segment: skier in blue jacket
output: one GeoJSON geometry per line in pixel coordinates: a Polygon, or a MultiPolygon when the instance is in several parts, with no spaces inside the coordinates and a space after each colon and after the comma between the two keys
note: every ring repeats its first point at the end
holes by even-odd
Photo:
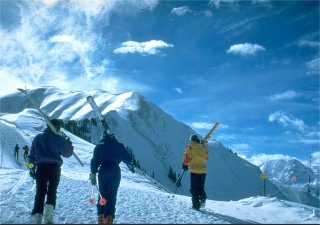
{"type": "MultiPolygon", "coordinates": [[[[42,133],[38,134],[33,140],[30,152],[28,165],[30,169],[30,176],[36,180],[36,192],[33,209],[31,214],[34,219],[34,223],[53,223],[53,213],[56,203],[56,193],[60,180],[61,170],[61,166],[63,163],[62,156],[67,158],[72,156],[74,148],[69,138],[63,137],[56,134],[48,127],[42,133]]],[[[51,122],[57,131],[60,131],[60,122],[56,119],[52,119],[51,122]]]]}
{"type": "MultiPolygon", "coordinates": [[[[98,183],[100,193],[102,197],[106,199],[106,204],[104,205],[97,204],[98,220],[98,224],[112,224],[115,217],[116,205],[117,194],[120,183],[121,177],[121,171],[119,165],[122,161],[126,164],[131,172],[134,173],[135,171],[132,161],[132,157],[131,156],[123,144],[117,141],[117,140],[113,134],[106,131],[104,131],[103,136],[99,143],[95,146],[90,166],[91,166],[90,180],[92,185],[97,185],[96,174],[98,172],[98,183]]],[[[100,201],[100,195],[99,198],[100,201]]]]}

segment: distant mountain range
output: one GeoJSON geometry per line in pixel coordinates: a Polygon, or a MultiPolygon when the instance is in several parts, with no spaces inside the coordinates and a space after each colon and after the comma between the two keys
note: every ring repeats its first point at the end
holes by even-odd
{"type": "Polygon", "coordinates": [[[278,181],[281,183],[286,184],[292,185],[297,184],[306,184],[309,182],[309,178],[310,178],[310,182],[319,181],[319,177],[315,174],[313,170],[303,164],[299,161],[295,159],[289,159],[287,160],[281,159],[277,160],[270,160],[262,164],[260,167],[263,172],[269,174],[269,176],[278,181]]]}
{"type": "MultiPolygon", "coordinates": [[[[192,128],[178,121],[140,94],[136,92],[130,92],[114,95],[102,90],[97,90],[70,92],[47,86],[28,90],[28,92],[50,118],[59,118],[64,123],[64,128],[84,140],[96,144],[101,137],[102,129],[95,114],[86,100],[87,95],[92,95],[98,106],[108,121],[111,129],[122,143],[132,150],[135,160],[135,164],[141,168],[148,176],[152,177],[169,191],[173,190],[174,180],[181,171],[181,161],[185,147],[191,134],[196,133],[192,128]]],[[[208,145],[209,155],[206,188],[208,198],[221,201],[236,200],[259,195],[275,196],[281,199],[292,201],[319,207],[319,193],[313,192],[311,198],[306,198],[308,191],[300,189],[298,199],[295,192],[289,192],[286,186],[293,181],[300,184],[306,184],[311,173],[312,182],[318,182],[317,175],[310,171],[297,160],[286,162],[267,162],[260,168],[240,157],[230,149],[226,148],[219,141],[209,141],[208,145]],[[262,172],[269,174],[270,179],[266,180],[265,190],[260,176],[262,172]]],[[[0,119],[2,158],[1,156],[2,165],[6,165],[6,160],[11,162],[13,158],[12,149],[16,142],[24,142],[30,144],[34,136],[44,128],[45,124],[39,122],[39,116],[25,97],[18,91],[0,98],[0,119]],[[26,123],[34,129],[26,129],[26,123]]],[[[189,195],[189,172],[182,180],[182,184],[177,193],[189,195]]],[[[84,163],[90,163],[89,159],[84,163]]]]}

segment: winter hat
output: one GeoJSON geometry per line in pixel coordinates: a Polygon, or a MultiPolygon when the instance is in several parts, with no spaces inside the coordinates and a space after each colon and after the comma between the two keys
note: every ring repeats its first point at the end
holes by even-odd
{"type": "Polygon", "coordinates": [[[115,135],[110,131],[108,130],[104,130],[102,136],[105,137],[109,137],[115,139],[116,139],[115,135]]]}
{"type": "Polygon", "coordinates": [[[52,124],[56,129],[58,132],[60,130],[61,124],[59,120],[57,119],[51,119],[50,121],[52,124]]]}
{"type": "Polygon", "coordinates": [[[197,135],[194,134],[190,136],[190,141],[194,141],[195,142],[200,143],[200,140],[197,135]]]}

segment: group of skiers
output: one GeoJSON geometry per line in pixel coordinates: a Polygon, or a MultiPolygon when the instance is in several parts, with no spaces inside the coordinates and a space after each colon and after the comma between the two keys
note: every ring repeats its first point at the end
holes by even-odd
{"type": "MultiPolygon", "coordinates": [[[[19,161],[19,150],[20,148],[18,144],[16,144],[14,150],[14,156],[17,161],[19,161]]],[[[26,161],[28,158],[29,149],[28,145],[26,145],[23,147],[24,153],[24,160],[26,161]]]]}
{"type": "MultiPolygon", "coordinates": [[[[43,132],[35,136],[32,143],[28,161],[29,173],[32,178],[36,180],[36,191],[33,209],[31,213],[34,223],[44,223],[49,224],[53,223],[53,212],[56,206],[57,190],[60,181],[61,171],[61,166],[63,163],[62,157],[72,157],[74,148],[72,143],[68,137],[64,137],[56,134],[48,126],[43,132]]],[[[89,178],[92,185],[97,186],[99,193],[99,199],[97,204],[98,224],[112,224],[115,218],[117,193],[120,184],[121,176],[120,163],[124,162],[132,173],[135,173],[132,157],[123,144],[119,142],[115,136],[110,132],[105,130],[99,143],[95,146],[90,163],[90,171],[89,178]]],[[[190,143],[186,146],[182,162],[183,171],[190,170],[191,183],[190,192],[192,195],[192,207],[197,210],[204,204],[207,196],[204,189],[204,185],[206,176],[206,161],[208,158],[208,152],[205,146],[201,142],[197,135],[190,136],[190,143]]],[[[50,121],[54,126],[57,131],[60,131],[60,123],[58,119],[51,119],[50,121]]]]}

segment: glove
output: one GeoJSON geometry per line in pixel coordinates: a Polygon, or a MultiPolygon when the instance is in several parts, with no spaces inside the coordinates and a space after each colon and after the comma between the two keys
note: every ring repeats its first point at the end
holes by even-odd
{"type": "Polygon", "coordinates": [[[188,170],[188,166],[183,164],[182,163],[182,167],[184,171],[187,171],[188,170]]]}
{"type": "Polygon", "coordinates": [[[69,137],[67,137],[66,140],[68,144],[72,149],[73,151],[74,147],[75,146],[73,146],[71,141],[69,137]]]}
{"type": "Polygon", "coordinates": [[[127,164],[128,169],[133,173],[135,173],[135,170],[133,164],[127,164]]]}
{"type": "Polygon", "coordinates": [[[29,173],[30,177],[33,177],[31,178],[36,179],[36,172],[35,167],[31,167],[33,168],[30,168],[29,173]]]}
{"type": "Polygon", "coordinates": [[[97,184],[96,175],[95,173],[90,173],[89,178],[92,185],[95,186],[97,184]]]}

